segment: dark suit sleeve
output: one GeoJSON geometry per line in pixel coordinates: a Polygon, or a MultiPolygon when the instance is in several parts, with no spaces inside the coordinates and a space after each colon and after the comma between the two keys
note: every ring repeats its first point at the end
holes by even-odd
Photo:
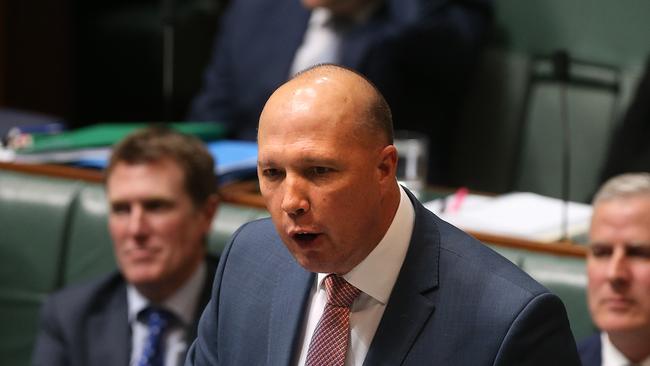
{"type": "Polygon", "coordinates": [[[56,301],[54,297],[49,297],[44,304],[41,310],[39,331],[37,337],[34,350],[32,357],[32,365],[37,366],[56,366],[60,365],[63,366],[72,364],[66,350],[66,346],[63,334],[63,326],[57,311],[56,301]]]}
{"type": "Polygon", "coordinates": [[[555,295],[548,293],[543,293],[533,298],[522,310],[515,319],[505,337],[495,360],[494,364],[503,366],[510,365],[556,365],[560,366],[569,365],[581,366],[576,348],[576,344],[570,329],[565,309],[560,299],[555,295]]]}

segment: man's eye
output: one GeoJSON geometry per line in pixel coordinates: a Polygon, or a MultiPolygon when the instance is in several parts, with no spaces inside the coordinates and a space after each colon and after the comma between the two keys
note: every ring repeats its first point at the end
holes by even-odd
{"type": "Polygon", "coordinates": [[[172,203],[167,201],[161,200],[151,200],[153,201],[148,201],[143,204],[144,209],[149,212],[153,212],[162,211],[170,208],[174,205],[172,203]]]}
{"type": "Polygon", "coordinates": [[[592,245],[589,249],[591,253],[591,255],[597,258],[605,257],[610,256],[612,252],[612,248],[608,246],[598,245],[592,245]]]}
{"type": "Polygon", "coordinates": [[[650,259],[650,246],[646,245],[640,245],[636,246],[628,246],[626,249],[626,255],[630,257],[638,258],[643,259],[650,259]]]}
{"type": "Polygon", "coordinates": [[[324,175],[331,172],[333,170],[331,169],[326,167],[322,167],[318,166],[319,167],[312,167],[310,170],[313,175],[324,175]]]}
{"type": "Polygon", "coordinates": [[[273,168],[266,168],[268,169],[263,169],[262,174],[263,172],[263,176],[269,179],[274,179],[279,177],[281,173],[279,169],[273,168]]]}
{"type": "Polygon", "coordinates": [[[127,204],[112,204],[111,207],[111,213],[116,215],[120,215],[127,214],[130,212],[130,206],[127,204]]]}

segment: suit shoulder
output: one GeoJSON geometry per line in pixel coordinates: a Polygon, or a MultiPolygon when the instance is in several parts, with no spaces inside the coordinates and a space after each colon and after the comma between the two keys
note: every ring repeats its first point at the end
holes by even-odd
{"type": "Polygon", "coordinates": [[[76,284],[70,285],[56,291],[48,296],[43,306],[45,308],[56,308],[57,312],[64,313],[63,316],[75,316],[81,313],[97,304],[106,303],[107,298],[111,298],[121,291],[126,291],[126,285],[124,280],[120,273],[115,271],[109,274],[87,281],[76,284]]]}
{"type": "Polygon", "coordinates": [[[282,242],[270,218],[262,218],[244,224],[232,235],[231,244],[234,248],[230,250],[234,250],[265,248],[266,250],[279,248],[278,244],[283,247],[282,242]]]}
{"type": "Polygon", "coordinates": [[[438,226],[440,229],[441,255],[452,257],[454,261],[458,261],[466,269],[479,272],[483,276],[487,276],[497,281],[516,287],[529,294],[532,295],[548,292],[549,291],[545,288],[519,267],[483,243],[472,237],[463,231],[444,221],[436,217],[438,226]]]}
{"type": "Polygon", "coordinates": [[[247,263],[247,269],[251,264],[260,265],[257,270],[263,270],[262,264],[272,267],[280,265],[288,265],[295,262],[293,258],[279,236],[270,218],[264,218],[249,222],[241,226],[232,236],[229,242],[224,250],[220,264],[226,272],[234,267],[240,267],[240,263],[247,263]]]}

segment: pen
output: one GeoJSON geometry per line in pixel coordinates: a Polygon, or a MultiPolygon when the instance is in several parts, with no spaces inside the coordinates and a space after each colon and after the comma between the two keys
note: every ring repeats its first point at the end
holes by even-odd
{"type": "Polygon", "coordinates": [[[468,189],[465,187],[460,187],[455,193],[452,197],[452,200],[450,204],[449,210],[453,213],[455,213],[459,211],[468,193],[468,189]]]}

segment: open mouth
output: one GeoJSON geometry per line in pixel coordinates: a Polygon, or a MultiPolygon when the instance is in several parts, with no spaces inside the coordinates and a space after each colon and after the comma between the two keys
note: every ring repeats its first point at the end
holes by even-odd
{"type": "Polygon", "coordinates": [[[302,244],[308,244],[314,241],[320,234],[316,233],[297,233],[293,235],[292,234],[293,239],[298,242],[302,244]]]}

